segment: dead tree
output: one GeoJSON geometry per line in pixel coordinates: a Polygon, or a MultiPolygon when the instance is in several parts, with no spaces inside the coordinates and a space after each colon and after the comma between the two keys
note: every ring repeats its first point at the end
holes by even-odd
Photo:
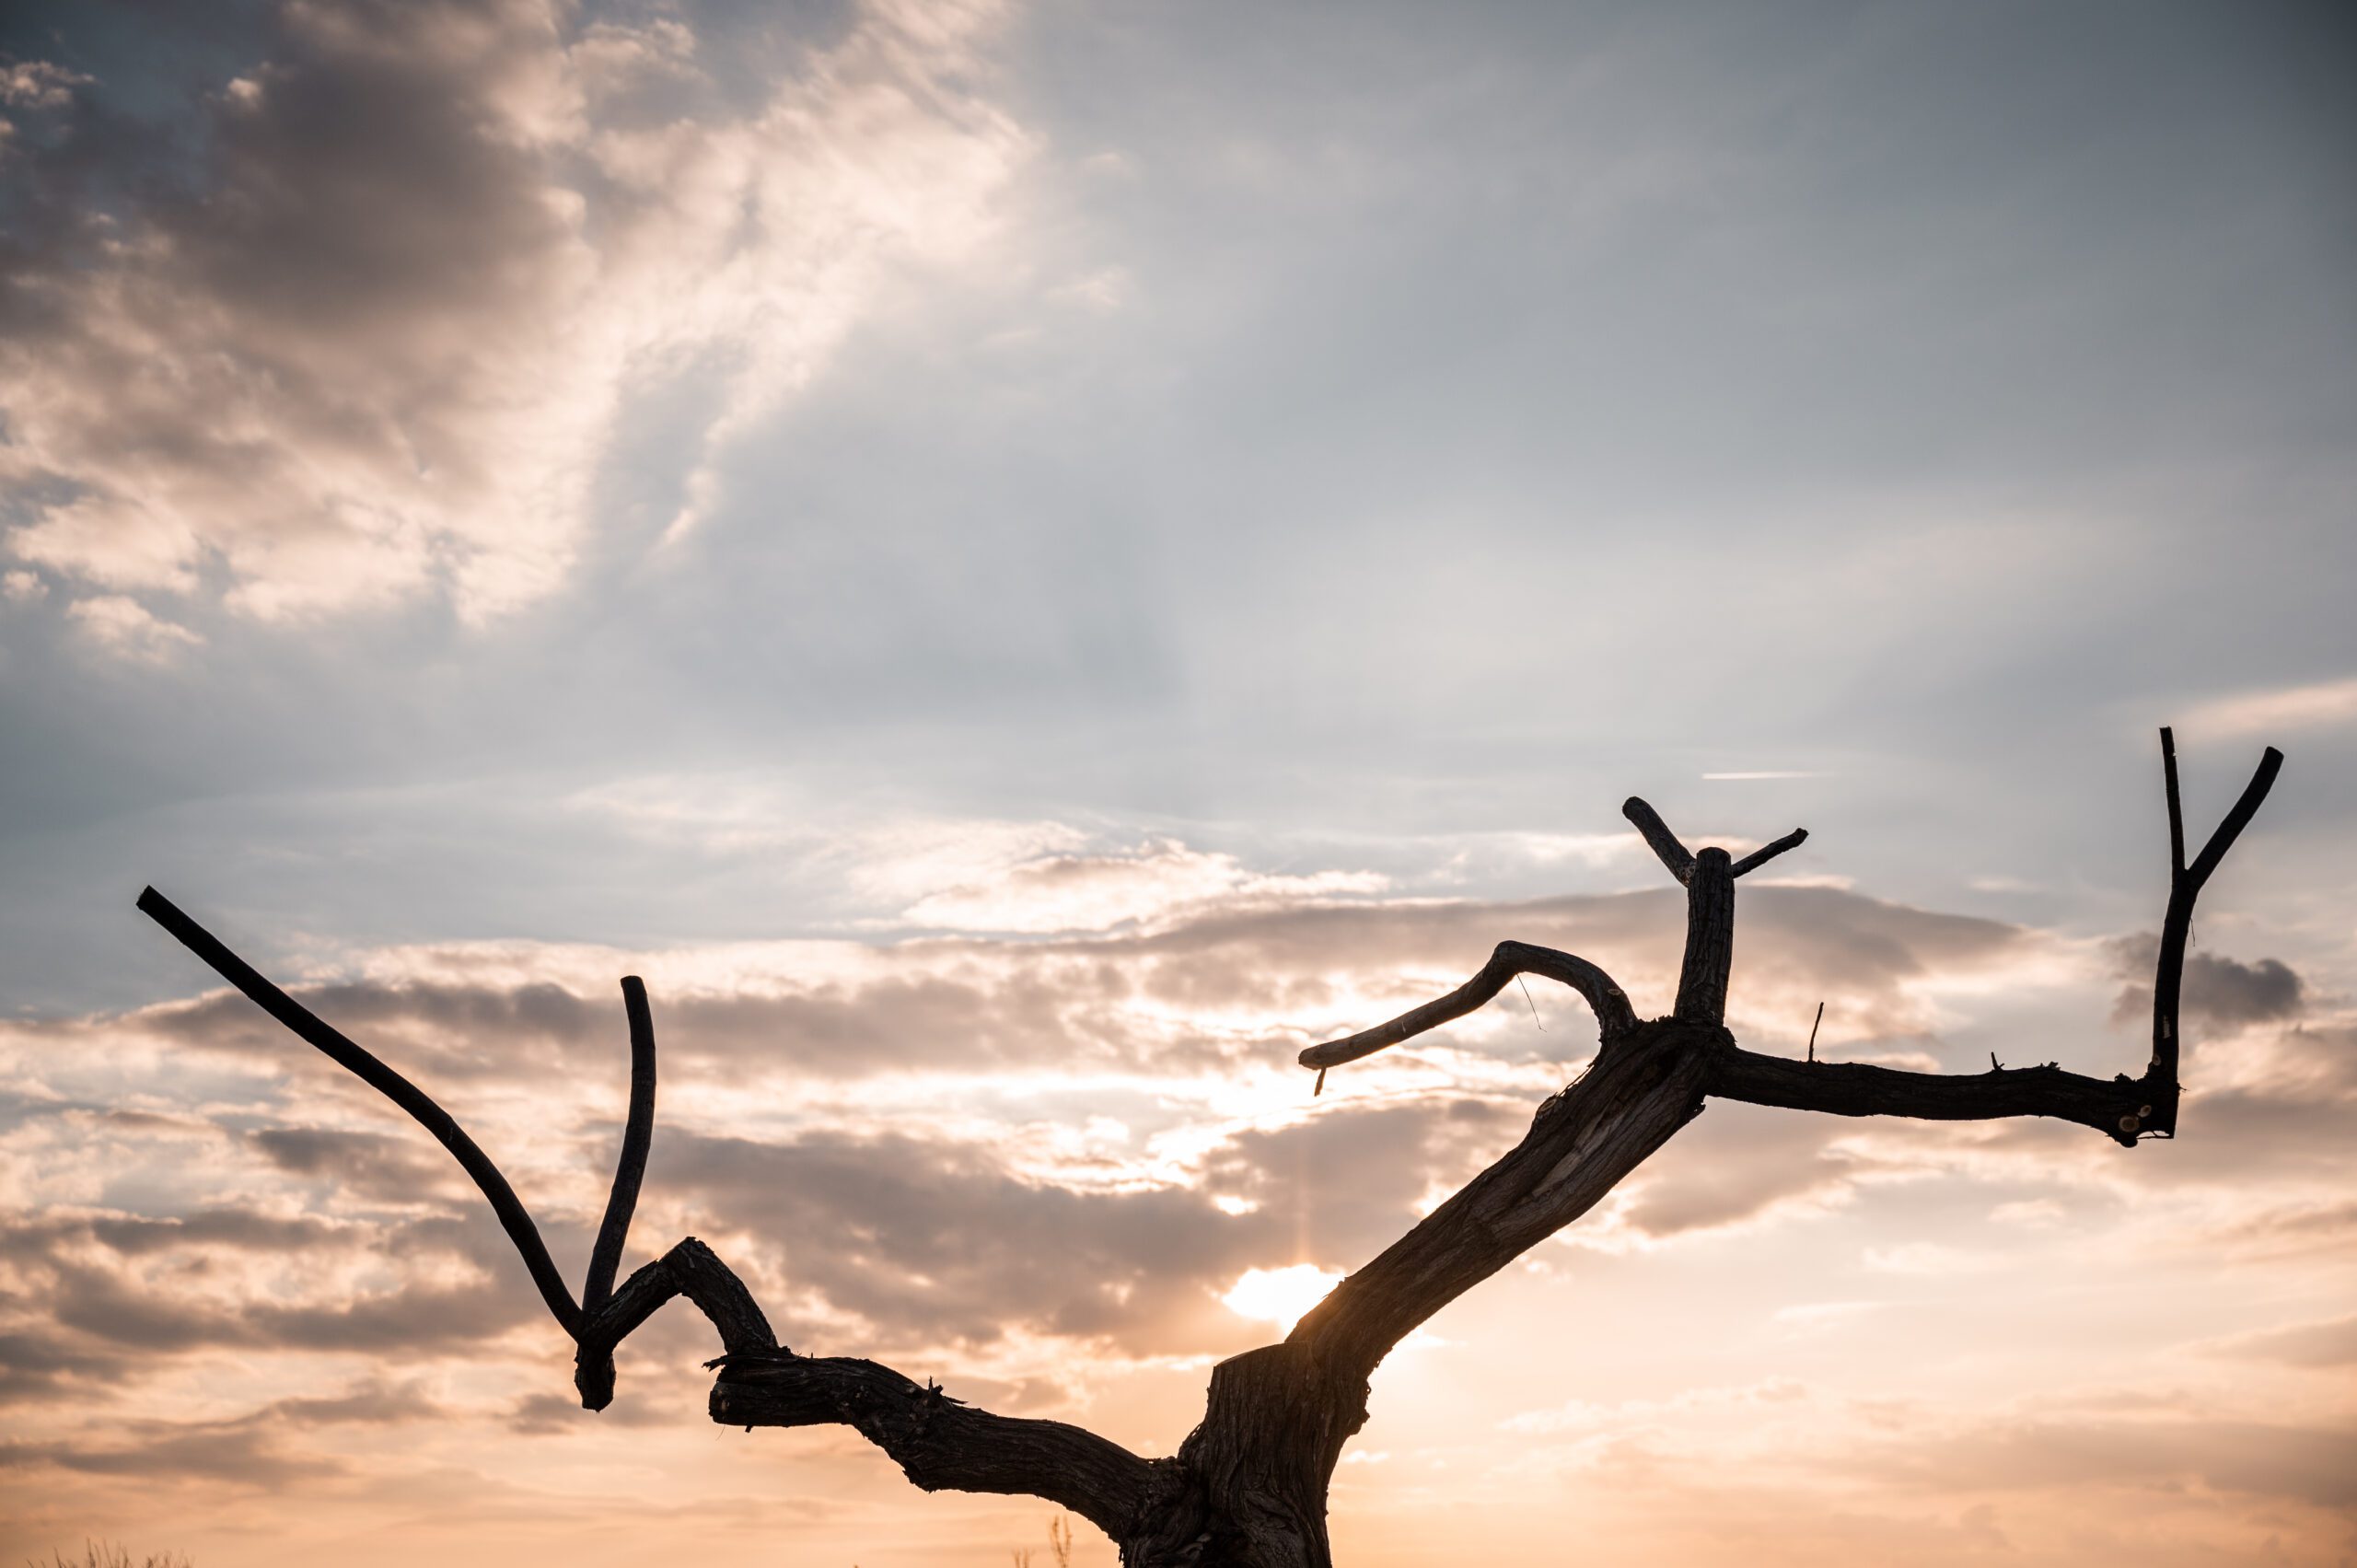
{"type": "Polygon", "coordinates": [[[993,1415],[867,1359],[803,1355],[782,1345],[745,1284],[707,1246],[691,1237],[614,1284],[653,1132],[656,1055],[646,991],[636,977],[621,981],[633,1053],[629,1109],[620,1163],[578,1301],[566,1286],[522,1202],[480,1146],[426,1094],[273,984],[151,888],[138,907],[288,1028],[389,1098],[449,1149],[490,1202],[558,1324],[577,1344],[575,1383],[585,1409],[603,1410],[614,1396],[614,1347],[672,1297],[683,1295],[711,1319],[723,1346],[708,1409],[715,1423],[741,1427],[846,1424],[885,1451],[920,1489],[1039,1495],[1086,1517],[1116,1541],[1129,1568],[1329,1568],[1326,1493],[1345,1441],[1364,1423],[1370,1375],[1399,1341],[1447,1304],[1584,1214],[1715,1098],[1801,1110],[1956,1121],[2040,1115],[2089,1127],[2126,1147],[2177,1132],[2179,988],[2195,899],[2270,791],[2282,759],[2272,747],[2200,854],[2187,863],[2173,739],[2161,730],[2172,875],[2155,973],[2152,1055],[2142,1076],[2096,1079],[2048,1064],[1955,1076],[1769,1056],[1739,1049],[1724,1025],[1737,879],[1805,841],[1799,830],[1737,859],[1718,846],[1690,852],[1640,798],[1623,810],[1688,895],[1688,935],[1672,1014],[1641,1020],[1620,986],[1596,965],[1562,952],[1509,940],[1459,989],[1372,1029],[1300,1052],[1301,1065],[1320,1071],[1364,1057],[1473,1011],[1522,974],[1555,980],[1581,993],[1599,1021],[1599,1049],[1583,1075],[1540,1105],[1524,1140],[1331,1293],[1282,1341],[1225,1360],[1212,1370],[1204,1418],[1172,1457],[1147,1458],[1073,1424],[993,1415]]]}

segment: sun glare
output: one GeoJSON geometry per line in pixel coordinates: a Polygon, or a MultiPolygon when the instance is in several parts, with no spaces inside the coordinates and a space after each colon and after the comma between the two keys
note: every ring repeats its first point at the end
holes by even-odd
{"type": "Polygon", "coordinates": [[[1221,1299],[1229,1309],[1241,1317],[1275,1324],[1281,1332],[1289,1332],[1301,1317],[1320,1301],[1343,1278],[1340,1272],[1321,1270],[1313,1264],[1302,1263],[1273,1270],[1257,1268],[1246,1271],[1221,1299]]]}

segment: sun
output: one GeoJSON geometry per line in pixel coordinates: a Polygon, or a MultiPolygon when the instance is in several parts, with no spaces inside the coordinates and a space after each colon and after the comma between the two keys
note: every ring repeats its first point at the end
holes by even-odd
{"type": "Polygon", "coordinates": [[[1343,1276],[1340,1272],[1324,1271],[1310,1263],[1300,1263],[1277,1270],[1253,1268],[1243,1273],[1221,1298],[1228,1308],[1241,1317],[1275,1324],[1281,1332],[1289,1332],[1301,1317],[1326,1296],[1343,1276]]]}

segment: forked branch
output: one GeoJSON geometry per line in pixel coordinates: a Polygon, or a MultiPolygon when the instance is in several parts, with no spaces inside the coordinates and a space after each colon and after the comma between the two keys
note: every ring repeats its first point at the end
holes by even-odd
{"type": "Polygon", "coordinates": [[[744,1426],[848,1424],[888,1453],[919,1487],[1039,1495],[1073,1509],[1119,1539],[1133,1526],[1152,1478],[1151,1466],[1118,1445],[1065,1423],[999,1417],[963,1404],[871,1361],[804,1357],[779,1344],[767,1318],[739,1277],[701,1241],[690,1237],[613,1288],[651,1144],[656,1085],[656,1042],[645,988],[636,976],[622,981],[633,1059],[630,1106],[618,1167],[585,1281],[583,1304],[574,1302],[535,1225],[504,1175],[449,1114],[405,1077],[342,1034],[261,974],[151,887],[137,905],[216,972],[299,1037],[393,1100],[449,1150],[489,1201],[557,1321],[576,1342],[576,1385],[586,1409],[601,1411],[614,1396],[614,1348],[668,1300],[685,1295],[714,1324],[724,1349],[711,1405],[713,1419],[744,1426]]]}
{"type": "MultiPolygon", "coordinates": [[[[1647,801],[1632,796],[1623,803],[1623,813],[1679,884],[1689,884],[1696,859],[1647,801]]],[[[1798,829],[1732,862],[1731,874],[1737,878],[1807,842],[1807,830],[1798,829]]]]}
{"type": "Polygon", "coordinates": [[[2180,1049],[2179,1002],[2186,949],[2189,941],[2193,910],[2198,895],[2266,798],[2283,762],[2282,753],[2268,746],[2252,778],[2189,866],[2185,862],[2185,835],[2173,733],[2165,726],[2160,732],[2171,847],[2171,889],[2156,962],[2154,993],[2153,1053],[2146,1078],[2168,1086],[2166,1121],[2154,1130],[2173,1133],[2180,1049]]]}
{"type": "Polygon", "coordinates": [[[2052,1117],[2096,1129],[2128,1146],[2144,1136],[2174,1136],[2179,1102],[2180,995],[2184,960],[2197,896],[2268,796],[2284,761],[2278,749],[2267,747],[2250,781],[2190,865],[2185,863],[2185,834],[2173,733],[2165,726],[2160,732],[2170,846],[2171,889],[2163,924],[2154,990],[2153,1054],[2142,1077],[2101,1080],[2064,1071],[2054,1064],[1963,1075],[1917,1074],[1865,1064],[1798,1062],[1744,1051],[1728,1043],[1713,1056],[1710,1093],[1730,1099],[1842,1115],[1894,1115],[1930,1120],[1979,1120],[2027,1115],[2052,1117]]]}

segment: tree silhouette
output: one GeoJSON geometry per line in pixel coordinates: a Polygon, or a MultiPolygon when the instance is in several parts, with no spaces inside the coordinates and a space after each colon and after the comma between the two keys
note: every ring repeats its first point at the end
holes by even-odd
{"type": "Polygon", "coordinates": [[[1116,1541],[1129,1568],[1327,1568],[1326,1496],[1343,1443],[1365,1422],[1369,1376],[1396,1343],[1457,1297],[1585,1213],[1715,1098],[1823,1113],[1950,1121],[2042,1115],[2086,1126],[2128,1147],[2177,1132],[2179,987],[2195,899],[2267,796],[2283,759],[2273,747],[2199,854],[2187,863],[2173,737],[2161,730],[2172,875],[2154,984],[2153,1052],[2142,1076],[2096,1079],[2043,1064],[1958,1076],[1775,1057],[1741,1050],[1724,1026],[1737,879],[1805,842],[1799,830],[1739,858],[1716,846],[1690,852],[1643,799],[1626,801],[1624,812],[1688,895],[1688,930],[1675,1006],[1667,1017],[1638,1019],[1622,990],[1596,965],[1559,951],[1509,940],[1459,989],[1369,1030],[1300,1052],[1301,1065],[1322,1071],[1368,1055],[1473,1011],[1520,975],[1551,978],[1580,993],[1597,1016],[1600,1045],[1587,1070],[1539,1107],[1524,1139],[1363,1268],[1346,1277],[1280,1342],[1237,1355],[1212,1369],[1204,1417],[1171,1457],[1147,1458],[1070,1423],[995,1416],[867,1359],[803,1355],[781,1345],[746,1285],[707,1246],[691,1237],[615,1284],[653,1132],[656,1061],[651,1010],[640,979],[621,980],[633,1055],[629,1110],[619,1166],[578,1302],[559,1273],[522,1202],[479,1145],[426,1094],[273,984],[151,887],[137,906],[279,1022],[390,1098],[442,1143],[473,1179],[511,1238],[557,1323],[577,1343],[575,1384],[585,1409],[603,1410],[614,1397],[614,1347],[671,1297],[684,1295],[709,1318],[723,1343],[709,1410],[715,1423],[744,1427],[846,1424],[887,1453],[919,1488],[1042,1496],[1088,1518],[1116,1541]]]}

